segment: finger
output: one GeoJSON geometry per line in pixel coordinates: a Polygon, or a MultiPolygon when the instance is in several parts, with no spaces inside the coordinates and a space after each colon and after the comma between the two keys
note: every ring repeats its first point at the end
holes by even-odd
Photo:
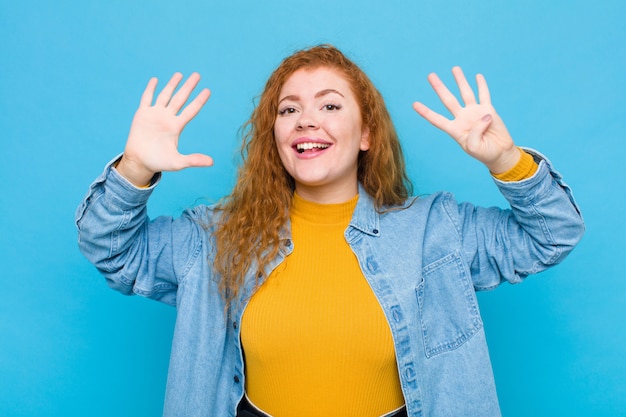
{"type": "Polygon", "coordinates": [[[205,87],[183,110],[179,116],[181,121],[185,125],[192,119],[196,116],[209,99],[210,95],[210,90],[205,87]]]}
{"type": "Polygon", "coordinates": [[[197,85],[200,79],[200,75],[194,71],[190,76],[175,94],[171,99],[169,105],[174,112],[174,113],[178,113],[185,103],[189,98],[193,90],[197,85]]]}
{"type": "Polygon", "coordinates": [[[451,121],[443,116],[433,111],[423,104],[424,103],[416,102],[413,105],[414,110],[421,116],[433,125],[438,128],[450,134],[450,128],[449,128],[451,121]]]}
{"type": "Polygon", "coordinates": [[[174,91],[182,79],[183,77],[181,73],[177,72],[172,76],[166,85],[161,92],[157,97],[155,105],[167,106],[171,98],[174,91]]]}
{"type": "Polygon", "coordinates": [[[140,102],[140,106],[147,107],[151,106],[153,100],[154,94],[158,81],[156,77],[152,77],[149,81],[142,95],[140,102]]]}
{"type": "Polygon", "coordinates": [[[479,99],[481,104],[487,104],[491,105],[491,99],[490,94],[486,80],[482,74],[477,74],[476,78],[478,89],[479,99]]]}
{"type": "Polygon", "coordinates": [[[476,104],[476,99],[474,93],[465,76],[462,70],[459,66],[455,66],[452,70],[454,77],[460,92],[461,97],[463,100],[466,106],[470,104],[476,104]]]}
{"type": "Polygon", "coordinates": [[[444,105],[453,115],[457,113],[461,108],[461,106],[456,98],[443,83],[435,73],[431,73],[428,77],[428,80],[434,90],[444,105]]]}

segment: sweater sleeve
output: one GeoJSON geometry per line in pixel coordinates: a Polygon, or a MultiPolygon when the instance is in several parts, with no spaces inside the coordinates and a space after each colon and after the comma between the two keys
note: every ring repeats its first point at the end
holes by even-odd
{"type": "Polygon", "coordinates": [[[532,177],[537,170],[538,166],[531,155],[520,148],[521,156],[517,164],[509,170],[500,174],[492,174],[494,178],[498,179],[498,180],[507,182],[520,181],[532,177]]]}

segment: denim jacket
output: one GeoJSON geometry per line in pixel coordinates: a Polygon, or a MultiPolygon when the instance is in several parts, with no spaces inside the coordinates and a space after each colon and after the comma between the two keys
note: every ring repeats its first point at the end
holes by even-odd
{"type": "MultiPolygon", "coordinates": [[[[494,288],[504,281],[516,283],[563,260],[581,238],[585,226],[569,188],[545,158],[531,150],[540,167],[532,177],[518,182],[495,181],[512,209],[484,208],[457,202],[450,193],[441,193],[409,200],[403,207],[377,211],[372,200],[362,188],[352,219],[344,234],[384,312],[393,336],[401,386],[409,416],[499,416],[500,412],[484,331],[475,292],[494,288]]],[[[159,217],[151,221],[147,217],[146,204],[154,187],[138,189],[125,180],[109,164],[102,175],[92,184],[76,215],[80,249],[105,277],[111,287],[125,294],[137,294],[175,306],[177,311],[164,408],[164,416],[233,416],[244,391],[244,365],[239,326],[244,309],[254,291],[255,269],[249,271],[239,302],[233,303],[229,314],[225,314],[225,306],[217,284],[219,280],[211,266],[214,255],[212,231],[219,214],[212,207],[200,206],[187,210],[179,218],[159,217]]],[[[293,247],[288,226],[283,236],[279,256],[268,266],[268,273],[292,252],[293,247]]]]}

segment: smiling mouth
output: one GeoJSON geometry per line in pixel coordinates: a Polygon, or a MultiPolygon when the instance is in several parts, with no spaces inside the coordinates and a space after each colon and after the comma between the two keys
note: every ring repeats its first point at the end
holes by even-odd
{"type": "Polygon", "coordinates": [[[295,147],[296,151],[301,154],[307,151],[327,149],[330,145],[331,144],[312,142],[306,142],[302,143],[298,143],[295,147]]]}

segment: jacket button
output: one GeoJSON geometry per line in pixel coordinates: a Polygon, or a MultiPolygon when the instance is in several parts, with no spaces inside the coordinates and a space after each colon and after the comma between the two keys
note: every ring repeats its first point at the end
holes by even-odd
{"type": "Polygon", "coordinates": [[[374,232],[372,233],[376,235],[379,234],[379,230],[377,229],[373,229],[372,232],[374,232]]]}
{"type": "Polygon", "coordinates": [[[402,315],[398,308],[394,308],[392,311],[392,315],[394,320],[396,323],[400,323],[402,320],[402,315]]]}
{"type": "Polygon", "coordinates": [[[415,373],[414,369],[410,366],[407,366],[405,369],[405,375],[407,379],[407,380],[411,381],[415,379],[415,373]]]}
{"type": "Polygon", "coordinates": [[[378,271],[379,267],[375,260],[371,259],[367,259],[367,267],[370,272],[375,273],[378,271]]]}
{"type": "Polygon", "coordinates": [[[239,383],[240,382],[240,378],[236,375],[234,377],[234,381],[235,383],[239,383]]]}
{"type": "Polygon", "coordinates": [[[238,326],[236,321],[232,321],[234,322],[232,324],[234,329],[237,329],[238,326]]]}

